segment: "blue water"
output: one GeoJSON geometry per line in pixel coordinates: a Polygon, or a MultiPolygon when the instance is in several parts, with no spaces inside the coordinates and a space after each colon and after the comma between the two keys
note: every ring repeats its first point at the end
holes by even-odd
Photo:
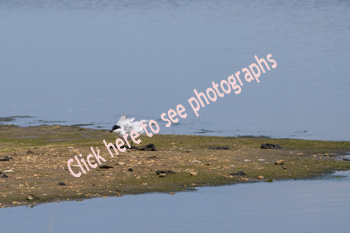
{"type": "Polygon", "coordinates": [[[203,232],[244,232],[277,233],[281,232],[290,233],[349,233],[350,185],[350,172],[339,172],[333,175],[329,175],[322,179],[311,180],[281,181],[270,183],[241,184],[228,186],[198,188],[197,192],[181,192],[174,195],[162,194],[129,195],[120,197],[97,198],[80,202],[71,202],[43,204],[33,208],[23,207],[0,209],[1,222],[0,227],[0,232],[14,233],[21,232],[33,233],[46,232],[83,232],[87,233],[100,232],[142,232],[146,233],[167,232],[203,232]]]}
{"type": "Polygon", "coordinates": [[[262,135],[278,137],[331,140],[350,140],[349,128],[350,124],[349,117],[350,83],[348,62],[350,58],[350,1],[284,1],[280,0],[248,1],[122,1],[74,0],[70,1],[38,0],[29,1],[3,0],[0,4],[0,116],[33,116],[5,123],[23,126],[43,124],[93,124],[88,127],[109,129],[119,118],[121,112],[139,119],[160,119],[160,115],[179,104],[183,104],[188,114],[187,119],[180,119],[179,124],[167,128],[164,121],[159,121],[161,134],[196,134],[230,136],[245,135],[262,135]],[[194,95],[194,90],[203,91],[210,87],[212,81],[219,82],[255,61],[254,56],[265,57],[271,53],[279,66],[260,76],[260,82],[243,83],[241,94],[229,94],[200,109],[198,119],[186,101],[194,95]]]}

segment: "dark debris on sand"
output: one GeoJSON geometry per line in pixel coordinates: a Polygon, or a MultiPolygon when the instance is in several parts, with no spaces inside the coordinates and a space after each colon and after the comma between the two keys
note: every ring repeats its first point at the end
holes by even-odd
{"type": "Polygon", "coordinates": [[[207,149],[216,150],[227,150],[231,149],[227,146],[223,146],[225,147],[211,147],[207,149]]]}
{"type": "Polygon", "coordinates": [[[277,144],[273,144],[265,143],[267,144],[263,144],[259,147],[262,149],[282,149],[282,147],[281,147],[277,144]]]}
{"type": "Polygon", "coordinates": [[[236,176],[243,176],[248,174],[244,173],[246,172],[240,171],[236,173],[232,173],[229,175],[236,176]]]}
{"type": "Polygon", "coordinates": [[[164,173],[168,175],[169,174],[175,174],[177,173],[171,170],[158,170],[156,171],[157,175],[158,175],[162,173],[164,173]]]}

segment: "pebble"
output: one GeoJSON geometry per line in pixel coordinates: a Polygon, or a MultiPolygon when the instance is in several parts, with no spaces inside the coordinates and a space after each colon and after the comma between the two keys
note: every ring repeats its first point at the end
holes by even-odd
{"type": "Polygon", "coordinates": [[[191,163],[200,163],[202,162],[198,160],[195,160],[191,161],[191,163]]]}
{"type": "Polygon", "coordinates": [[[188,149],[190,150],[184,150],[180,152],[182,153],[188,153],[192,152],[192,149],[188,149]]]}
{"type": "Polygon", "coordinates": [[[59,182],[58,185],[67,185],[63,182],[59,182]]]}
{"type": "Polygon", "coordinates": [[[284,160],[278,160],[280,161],[276,161],[275,164],[276,165],[283,165],[284,164],[284,160]]]}
{"type": "Polygon", "coordinates": [[[264,179],[264,177],[262,176],[258,176],[258,179],[264,179]]]}
{"type": "Polygon", "coordinates": [[[216,150],[227,150],[231,149],[227,146],[223,147],[211,147],[207,149],[216,150]]]}
{"type": "Polygon", "coordinates": [[[169,193],[169,195],[176,195],[174,194],[176,193],[173,192],[169,193]]]}
{"type": "Polygon", "coordinates": [[[283,147],[281,147],[277,144],[273,144],[265,143],[267,144],[262,144],[260,148],[263,149],[280,149],[283,147]]]}
{"type": "Polygon", "coordinates": [[[247,178],[240,178],[240,180],[245,181],[249,181],[249,179],[247,178]]]}
{"type": "Polygon", "coordinates": [[[124,162],[118,162],[117,165],[122,166],[127,164],[124,162]]]}
{"type": "Polygon", "coordinates": [[[260,162],[264,162],[266,160],[264,159],[258,159],[260,162]]]}
{"type": "Polygon", "coordinates": [[[6,170],[2,171],[2,173],[10,173],[15,171],[12,170],[6,170]]]}
{"type": "Polygon", "coordinates": [[[190,175],[193,176],[197,176],[197,172],[190,172],[190,175]]]}
{"type": "Polygon", "coordinates": [[[159,177],[165,177],[166,175],[166,173],[161,173],[160,172],[159,177]]]}
{"type": "Polygon", "coordinates": [[[248,175],[244,172],[242,171],[238,171],[240,172],[230,174],[230,175],[235,176],[239,176],[248,175]]]}
{"type": "Polygon", "coordinates": [[[109,169],[113,168],[113,166],[105,165],[100,165],[99,168],[104,169],[109,169]]]}
{"type": "Polygon", "coordinates": [[[33,200],[40,199],[38,198],[33,195],[29,195],[26,199],[31,201],[33,200]]]}

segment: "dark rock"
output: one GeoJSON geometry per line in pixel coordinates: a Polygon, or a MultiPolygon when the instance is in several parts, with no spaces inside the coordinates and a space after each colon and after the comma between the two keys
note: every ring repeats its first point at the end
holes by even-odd
{"type": "Polygon", "coordinates": [[[227,146],[223,147],[211,147],[207,149],[216,150],[229,150],[229,147],[227,146]]]}
{"type": "Polygon", "coordinates": [[[230,175],[235,176],[241,176],[248,175],[244,172],[242,171],[238,171],[240,172],[230,174],[230,175]]]}
{"type": "MultiPolygon", "coordinates": [[[[156,149],[154,145],[155,144],[148,144],[143,147],[139,147],[131,146],[130,148],[126,145],[123,145],[119,148],[124,149],[122,148],[132,149],[147,151],[156,151],[156,149]]],[[[110,149],[113,149],[112,145],[111,147],[110,145],[110,149]]],[[[117,148],[115,144],[114,143],[115,148],[117,148]]]]}
{"type": "MultiPolygon", "coordinates": [[[[8,156],[4,157],[3,159],[0,159],[0,161],[10,161],[10,158],[5,158],[8,156]]],[[[11,159],[12,159],[12,158],[11,157],[11,159]]]]}
{"type": "Polygon", "coordinates": [[[152,151],[156,151],[156,149],[154,145],[154,144],[151,143],[144,146],[145,147],[137,148],[137,150],[152,151]]]}
{"type": "Polygon", "coordinates": [[[59,182],[58,185],[67,185],[65,183],[61,182],[59,182]]]}
{"type": "Polygon", "coordinates": [[[154,156],[150,156],[152,157],[148,157],[147,160],[156,159],[158,157],[154,156]]]}
{"type": "MultiPolygon", "coordinates": [[[[137,147],[133,146],[130,147],[130,148],[126,145],[125,144],[119,147],[122,149],[125,149],[123,148],[130,149],[137,149],[137,147]]],[[[116,144],[114,144],[114,147],[117,148],[116,144]]],[[[112,145],[111,147],[110,145],[110,149],[113,149],[112,145]]]]}
{"type": "Polygon", "coordinates": [[[2,174],[0,177],[3,178],[8,178],[10,176],[5,175],[7,174],[2,174]]]}
{"type": "Polygon", "coordinates": [[[171,174],[175,174],[177,173],[171,170],[157,170],[156,173],[158,175],[162,173],[165,173],[166,175],[171,174]]]}
{"type": "Polygon", "coordinates": [[[344,157],[343,160],[346,161],[350,161],[350,158],[348,157],[344,157]]]}
{"type": "Polygon", "coordinates": [[[133,172],[133,169],[131,168],[128,169],[129,172],[133,172]]]}
{"type": "Polygon", "coordinates": [[[99,168],[104,169],[109,169],[113,168],[113,166],[105,165],[100,165],[99,168]]]}
{"type": "Polygon", "coordinates": [[[29,150],[25,153],[28,154],[33,154],[35,153],[30,150],[29,150]]]}
{"type": "Polygon", "coordinates": [[[263,149],[282,149],[282,147],[281,147],[277,144],[273,144],[265,143],[267,144],[262,144],[260,148],[263,149]]]}

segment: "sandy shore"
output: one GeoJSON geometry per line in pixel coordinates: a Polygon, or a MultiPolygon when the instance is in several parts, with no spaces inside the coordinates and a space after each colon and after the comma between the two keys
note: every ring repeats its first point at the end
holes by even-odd
{"type": "MultiPolygon", "coordinates": [[[[58,126],[19,127],[13,126],[0,126],[0,158],[9,157],[8,161],[0,161],[0,208],[21,205],[33,205],[46,202],[83,199],[104,196],[118,196],[151,192],[166,192],[171,193],[181,191],[191,190],[199,186],[211,186],[237,183],[242,182],[265,182],[270,179],[299,179],[322,174],[341,169],[350,169],[350,162],[339,160],[338,155],[350,150],[350,142],[320,141],[315,141],[288,139],[275,139],[247,137],[219,137],[172,135],[155,135],[151,138],[141,135],[141,146],[150,143],[154,144],[157,151],[128,150],[117,157],[111,158],[102,141],[115,142],[115,136],[106,130],[83,129],[78,127],[58,126]],[[67,161],[77,155],[81,154],[85,157],[91,153],[91,146],[99,149],[101,155],[108,161],[78,178],[72,176],[69,172],[67,166],[67,161]],[[266,143],[279,144],[283,149],[261,149],[260,145],[266,143]],[[228,147],[229,149],[217,150],[207,149],[211,147],[228,147]],[[246,175],[233,175],[243,170],[246,175]],[[278,160],[283,160],[283,164],[275,165],[278,160]],[[167,172],[158,176],[161,170],[167,172]]],[[[76,166],[72,168],[76,173],[80,169],[76,166]]]]}

